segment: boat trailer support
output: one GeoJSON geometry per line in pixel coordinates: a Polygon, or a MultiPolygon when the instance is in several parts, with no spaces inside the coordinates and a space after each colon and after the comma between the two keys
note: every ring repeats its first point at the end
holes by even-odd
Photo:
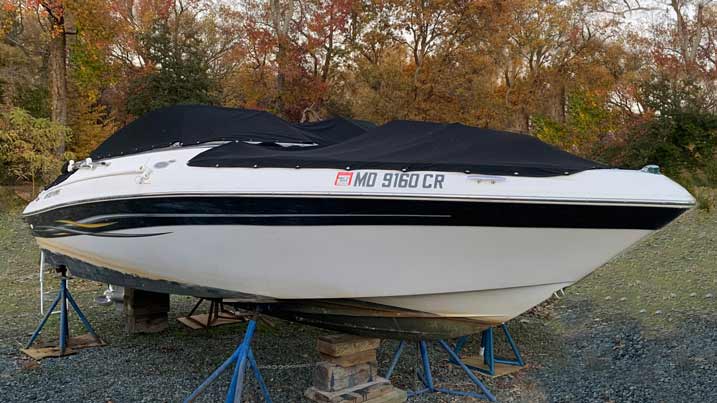
{"type": "Polygon", "coordinates": [[[226,398],[225,403],[240,403],[244,385],[244,381],[247,363],[252,370],[266,402],[271,403],[270,395],[259,370],[250,345],[256,328],[256,323],[253,319],[249,321],[243,340],[231,356],[222,364],[201,384],[192,393],[184,402],[187,403],[192,402],[220,375],[225,371],[234,363],[236,363],[234,369],[230,385],[226,398]]]}
{"type": "MultiPolygon", "coordinates": [[[[436,341],[442,349],[448,354],[451,360],[461,367],[470,380],[474,384],[480,389],[481,393],[470,391],[463,391],[436,387],[434,383],[430,365],[431,367],[428,351],[428,343],[424,339],[417,342],[420,353],[422,366],[422,373],[416,373],[423,384],[425,388],[415,391],[408,391],[408,396],[411,397],[425,393],[441,393],[487,400],[495,402],[496,398],[488,389],[462,361],[461,359],[448,344],[443,340],[436,341]]],[[[390,379],[403,351],[406,342],[401,340],[394,354],[387,372],[384,378],[390,379]]]]}
{"type": "MultiPolygon", "coordinates": [[[[514,355],[514,359],[496,357],[494,349],[494,329],[490,328],[483,331],[482,334],[481,345],[483,349],[483,354],[485,368],[467,365],[468,368],[490,376],[496,376],[495,367],[495,363],[523,367],[525,364],[519,350],[508,330],[507,325],[504,323],[500,326],[503,331],[506,339],[514,355]]],[[[468,340],[469,336],[464,336],[459,338],[453,351],[458,356],[468,340]]],[[[454,360],[450,360],[454,364],[458,364],[454,360]]]]}
{"type": "Polygon", "coordinates": [[[99,338],[72,296],[67,286],[67,278],[66,273],[68,269],[64,266],[60,266],[55,270],[61,274],[61,278],[60,289],[57,296],[52,304],[45,314],[42,320],[32,335],[26,346],[26,350],[30,348],[40,334],[47,321],[59,303],[60,305],[59,356],[65,355],[68,346],[69,336],[68,309],[68,302],[76,313],[78,317],[87,331],[95,340],[99,341],[99,338]]]}

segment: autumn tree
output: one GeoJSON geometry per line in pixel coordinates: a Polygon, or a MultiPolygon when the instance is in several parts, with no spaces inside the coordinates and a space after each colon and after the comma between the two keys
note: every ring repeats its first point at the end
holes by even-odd
{"type": "Polygon", "coordinates": [[[46,74],[43,69],[46,52],[46,43],[43,29],[32,11],[21,2],[5,2],[0,9],[0,103],[9,106],[16,106],[25,109],[37,117],[49,117],[48,89],[46,74]]]}
{"type": "Polygon", "coordinates": [[[636,123],[626,132],[620,148],[622,157],[619,161],[626,165],[636,167],[649,163],[658,163],[671,175],[688,184],[698,179],[714,186],[717,182],[717,128],[715,116],[717,101],[715,94],[715,45],[713,33],[715,29],[715,3],[705,0],[667,0],[653,3],[659,7],[647,8],[640,11],[652,14],[658,22],[648,25],[641,31],[632,33],[629,38],[634,52],[640,54],[643,64],[639,74],[633,78],[631,91],[614,91],[611,102],[627,114],[634,115],[636,123]]]}
{"type": "MultiPolygon", "coordinates": [[[[46,69],[48,102],[51,120],[62,125],[67,125],[68,98],[67,93],[67,44],[66,13],[64,0],[31,0],[27,2],[3,0],[0,18],[0,32],[3,37],[3,53],[10,57],[0,63],[11,68],[23,66],[25,71],[31,70],[39,55],[46,69]],[[32,37],[28,36],[26,30],[42,27],[42,30],[33,32],[32,37]],[[30,17],[35,20],[30,22],[30,17]]],[[[12,96],[22,103],[36,103],[37,100],[27,99],[27,95],[32,96],[43,95],[41,91],[33,91],[29,94],[13,91],[22,75],[3,74],[4,81],[15,81],[11,83],[6,83],[3,97],[6,104],[12,96]],[[23,101],[17,98],[26,97],[23,101]]],[[[56,154],[61,155],[65,149],[64,137],[57,145],[56,154]]],[[[40,113],[43,108],[38,103],[32,109],[40,113]]]]}

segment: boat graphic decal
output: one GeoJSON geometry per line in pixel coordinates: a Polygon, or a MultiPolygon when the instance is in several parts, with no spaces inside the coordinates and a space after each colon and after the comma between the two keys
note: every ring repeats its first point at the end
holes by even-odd
{"type": "Polygon", "coordinates": [[[86,235],[99,237],[118,238],[128,238],[149,237],[169,234],[172,232],[143,233],[141,234],[130,234],[113,232],[97,231],[93,231],[91,230],[101,228],[107,225],[101,225],[103,226],[87,227],[82,227],[90,230],[84,230],[69,228],[66,226],[34,226],[32,230],[35,236],[46,238],[56,238],[77,235],[86,235]]]}
{"type": "Polygon", "coordinates": [[[82,223],[74,221],[68,220],[56,220],[56,222],[74,227],[89,229],[93,229],[106,227],[114,224],[117,222],[101,223],[82,223]]]}

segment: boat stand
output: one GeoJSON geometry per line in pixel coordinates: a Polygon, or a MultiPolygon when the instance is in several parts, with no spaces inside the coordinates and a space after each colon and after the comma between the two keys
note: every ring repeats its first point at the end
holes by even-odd
{"type": "Polygon", "coordinates": [[[199,298],[199,300],[186,317],[176,318],[179,322],[192,329],[199,329],[201,328],[208,329],[212,327],[228,324],[244,322],[246,315],[242,313],[235,312],[226,308],[222,298],[199,298]],[[206,299],[210,302],[209,310],[207,314],[193,315],[196,311],[206,299]]]}
{"type": "MultiPolygon", "coordinates": [[[[487,400],[495,402],[496,398],[471,370],[444,340],[438,340],[437,342],[442,349],[449,355],[451,361],[460,366],[472,383],[480,389],[480,392],[468,391],[463,391],[436,387],[432,376],[430,360],[428,353],[428,342],[420,339],[417,343],[421,358],[422,366],[422,373],[417,370],[417,375],[423,384],[425,388],[415,391],[408,391],[408,396],[411,397],[426,393],[441,393],[487,400]]],[[[405,347],[406,341],[402,340],[395,352],[385,377],[386,379],[390,379],[405,347]]]]}
{"type": "MultiPolygon", "coordinates": [[[[516,371],[525,366],[521,354],[509,332],[506,324],[504,323],[500,326],[511,349],[514,355],[514,359],[503,358],[495,356],[494,345],[494,328],[487,329],[482,332],[481,345],[482,357],[464,357],[463,362],[470,369],[491,377],[495,377],[505,375],[516,371]]],[[[459,356],[463,348],[468,340],[469,336],[463,336],[457,341],[454,353],[459,356]]],[[[452,363],[457,364],[452,359],[452,363]]]]}
{"type": "Polygon", "coordinates": [[[220,375],[236,362],[230,384],[225,401],[225,403],[240,403],[243,390],[247,363],[252,370],[257,381],[261,389],[265,402],[272,403],[269,393],[262,376],[259,370],[250,345],[256,328],[256,323],[253,318],[248,324],[243,340],[233,354],[221,365],[201,384],[192,393],[184,402],[187,403],[192,402],[220,375]]]}
{"type": "Polygon", "coordinates": [[[47,357],[60,357],[76,353],[71,348],[85,348],[101,346],[105,344],[97,335],[92,327],[78,306],[68,288],[67,283],[68,279],[66,274],[67,270],[65,266],[59,266],[56,270],[61,276],[60,289],[57,296],[31,337],[25,348],[20,351],[36,359],[41,359],[47,357]],[[60,305],[59,342],[59,346],[48,346],[32,347],[42,330],[58,304],[60,305]],[[68,318],[68,302],[77,315],[80,320],[87,331],[88,335],[70,338],[68,318]]]}

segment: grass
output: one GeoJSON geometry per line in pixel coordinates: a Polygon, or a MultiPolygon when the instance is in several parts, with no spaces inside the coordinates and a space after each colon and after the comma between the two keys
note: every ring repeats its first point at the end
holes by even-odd
{"type": "MultiPolygon", "coordinates": [[[[10,348],[20,346],[39,321],[39,291],[38,284],[39,251],[25,223],[19,218],[25,202],[15,196],[13,191],[0,187],[0,274],[3,280],[2,292],[0,292],[0,319],[3,324],[0,328],[0,347],[10,348]]],[[[97,308],[95,304],[88,304],[102,289],[101,284],[74,278],[71,287],[73,295],[91,310],[97,308]]],[[[55,295],[59,285],[59,280],[52,269],[46,269],[44,276],[46,290],[45,307],[47,310],[55,295]]],[[[82,326],[75,319],[71,324],[71,330],[78,335],[82,326]]],[[[57,327],[57,315],[53,315],[46,326],[57,327]]]]}
{"type": "Polygon", "coordinates": [[[717,212],[694,209],[613,260],[569,289],[567,302],[576,303],[590,301],[594,310],[591,320],[608,320],[615,315],[623,315],[638,320],[648,332],[670,330],[681,321],[694,317],[713,315],[717,307],[717,212]]]}
{"type": "Polygon", "coordinates": [[[12,191],[0,187],[0,274],[3,280],[3,290],[0,294],[0,316],[3,320],[2,333],[3,343],[7,336],[29,317],[34,317],[31,313],[37,312],[36,306],[29,312],[27,301],[32,296],[37,296],[37,269],[30,271],[30,267],[37,267],[39,253],[26,225],[18,218],[23,204],[19,198],[15,197],[12,191]],[[10,321],[6,320],[11,317],[17,319],[10,321]]]}

